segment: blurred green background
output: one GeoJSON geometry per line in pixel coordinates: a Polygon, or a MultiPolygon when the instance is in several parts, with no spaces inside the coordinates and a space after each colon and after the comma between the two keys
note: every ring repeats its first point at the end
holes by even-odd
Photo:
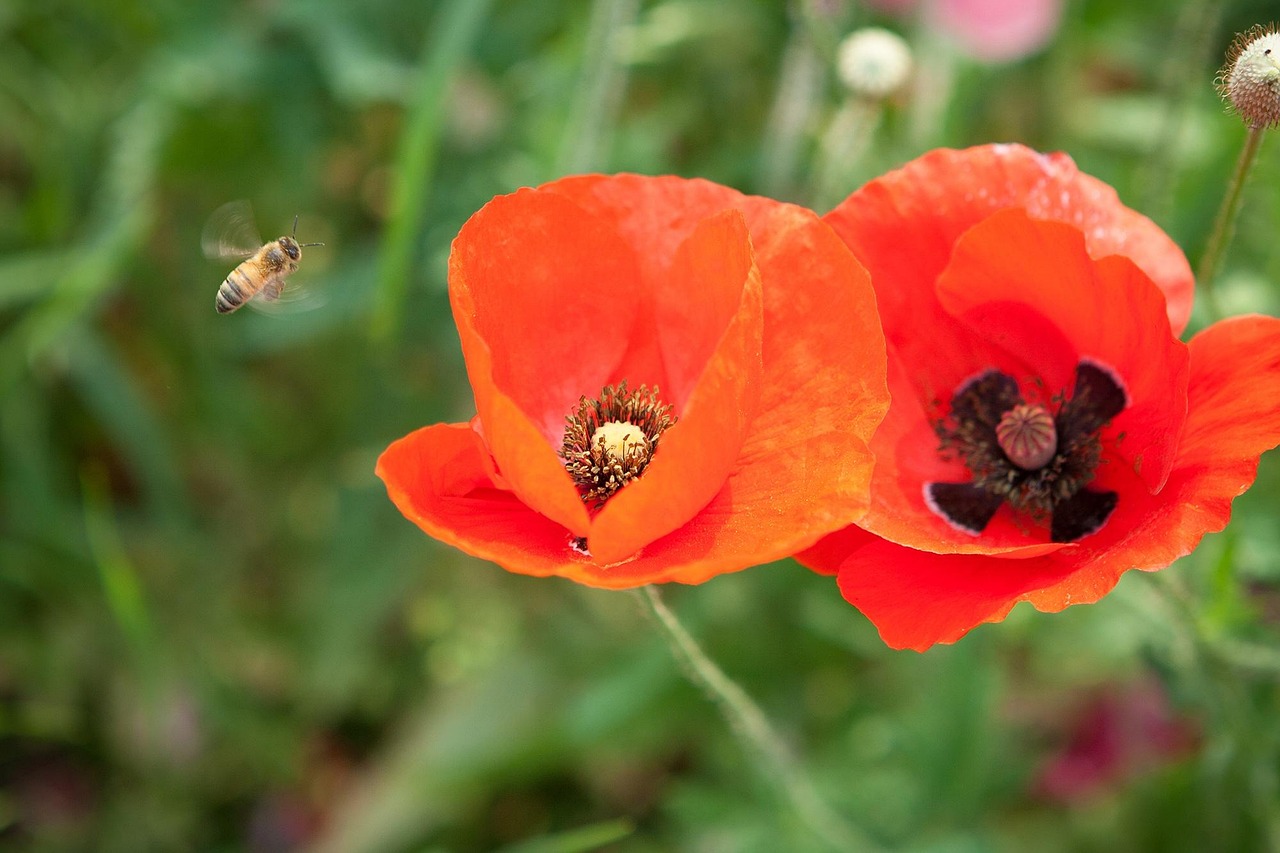
{"type": "MultiPolygon", "coordinates": [[[[824,849],[735,742],[715,708],[687,682],[633,596],[513,575],[432,542],[397,513],[372,471],[382,447],[417,426],[473,414],[445,290],[447,246],[465,218],[492,196],[576,171],[693,174],[824,209],[864,181],[933,147],[1011,140],[1064,151],[1161,224],[1196,260],[1245,131],[1218,103],[1211,83],[1232,34],[1275,14],[1274,2],[1070,2],[1044,50],[997,66],[966,59],[937,29],[841,0],[447,0],[188,2],[184,0],[9,0],[0,4],[0,846],[26,850],[405,851],[763,851],[824,849]],[[251,200],[266,237],[286,232],[296,213],[309,248],[296,278],[327,300],[317,311],[217,316],[213,294],[231,264],[202,259],[199,235],[210,211],[238,197],[251,200]],[[834,75],[835,44],[850,30],[874,22],[899,32],[916,51],[917,85],[880,108],[859,107],[857,130],[835,153],[822,140],[849,102],[834,75]]],[[[1267,457],[1232,526],[1160,577],[1129,575],[1103,603],[1046,616],[1019,606],[1008,620],[924,655],[891,652],[827,579],[788,562],[665,592],[689,628],[784,732],[826,800],[887,850],[1280,850],[1280,585],[1277,460],[1267,457]]],[[[1226,308],[1277,313],[1280,149],[1266,141],[1221,282],[1226,308]]]]}

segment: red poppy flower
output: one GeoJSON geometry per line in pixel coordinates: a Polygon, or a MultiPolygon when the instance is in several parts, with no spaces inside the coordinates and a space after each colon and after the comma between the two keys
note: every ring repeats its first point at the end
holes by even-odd
{"type": "Polygon", "coordinates": [[[1153,223],[1121,205],[1114,192],[1060,155],[1044,156],[1018,146],[990,146],[961,151],[936,151],[860,189],[826,217],[872,273],[889,351],[890,412],[871,443],[877,458],[870,509],[863,519],[800,555],[801,563],[837,575],[842,595],[869,616],[890,646],[922,650],[937,642],[953,642],[981,622],[1000,620],[1021,600],[1047,612],[1101,598],[1128,568],[1159,569],[1191,551],[1203,536],[1227,525],[1231,501],[1253,482],[1260,453],[1280,442],[1280,321],[1251,315],[1213,325],[1185,344],[1176,338],[1189,317],[1193,279],[1182,253],[1153,223]]]}
{"type": "Polygon", "coordinates": [[[431,536],[519,573],[564,576],[592,586],[621,588],[663,581],[693,582],[788,555],[856,518],[866,509],[872,460],[866,445],[888,406],[883,340],[867,275],[834,232],[810,211],[701,181],[624,175],[569,178],[494,199],[466,223],[453,245],[449,270],[451,302],[478,411],[471,424],[439,424],[418,430],[388,447],[376,469],[400,510],[431,536]]]}

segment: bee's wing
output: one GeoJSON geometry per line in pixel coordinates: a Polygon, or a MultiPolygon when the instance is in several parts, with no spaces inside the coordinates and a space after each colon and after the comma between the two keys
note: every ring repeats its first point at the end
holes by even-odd
{"type": "Polygon", "coordinates": [[[321,307],[327,302],[327,298],[317,290],[300,283],[287,283],[285,277],[277,275],[269,278],[247,304],[265,314],[290,314],[313,310],[321,307]]]}
{"type": "Polygon", "coordinates": [[[224,204],[211,214],[202,233],[202,248],[205,255],[212,258],[238,257],[243,258],[254,254],[263,244],[254,224],[251,208],[248,201],[241,199],[224,204]]]}

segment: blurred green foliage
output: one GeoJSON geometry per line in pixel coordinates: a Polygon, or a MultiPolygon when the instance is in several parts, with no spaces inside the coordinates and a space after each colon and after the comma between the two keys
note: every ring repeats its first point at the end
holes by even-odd
{"type": "MultiPolygon", "coordinates": [[[[1218,103],[1210,84],[1230,35],[1275,13],[1269,2],[1070,2],[1053,43],[1022,62],[987,67],[962,59],[919,25],[838,0],[436,0],[185,2],[178,0],[13,0],[0,6],[0,842],[31,850],[616,851],[822,849],[750,764],[709,703],[687,683],[631,596],[512,575],[431,542],[394,510],[372,472],[379,450],[414,427],[473,413],[444,291],[447,247],[464,219],[492,196],[579,170],[679,173],[819,206],[931,147],[1011,140],[1068,152],[1197,256],[1245,131],[1218,103]],[[209,212],[232,198],[250,198],[270,237],[300,215],[299,235],[314,242],[297,277],[326,300],[321,310],[280,316],[215,315],[212,298],[229,266],[200,258],[200,231],[209,212]],[[874,22],[909,38],[931,88],[888,105],[858,158],[822,165],[818,140],[842,100],[831,57],[842,34],[874,22]]],[[[889,652],[830,582],[788,562],[668,593],[689,628],[790,737],[825,798],[886,848],[923,851],[1280,849],[1280,536],[1276,461],[1267,458],[1232,527],[1162,576],[1128,576],[1103,603],[1050,616],[1023,611],[925,655],[889,652]]],[[[1280,157],[1266,142],[1221,283],[1230,311],[1279,309],[1280,157]]]]}

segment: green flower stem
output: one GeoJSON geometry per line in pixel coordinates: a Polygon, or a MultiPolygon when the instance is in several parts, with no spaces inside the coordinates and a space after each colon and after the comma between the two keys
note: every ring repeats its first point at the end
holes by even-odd
{"type": "Polygon", "coordinates": [[[685,669],[687,677],[715,702],[748,753],[757,759],[764,774],[778,785],[797,814],[814,832],[837,850],[875,850],[876,845],[830,809],[817,792],[812,783],[797,765],[757,704],[710,659],[663,601],[657,587],[650,584],[639,590],[638,595],[661,629],[674,655],[685,669]]]}
{"type": "Polygon", "coordinates": [[[1214,281],[1223,253],[1231,238],[1241,202],[1243,189],[1258,152],[1264,131],[1263,127],[1251,127],[1240,155],[1223,201],[1200,259],[1197,275],[1197,281],[1207,304],[1212,319],[1219,319],[1222,315],[1214,287],[1214,281]]]}
{"type": "Polygon", "coordinates": [[[819,106],[819,94],[825,79],[826,68],[808,27],[795,26],[785,48],[777,77],[777,87],[763,136],[758,174],[763,191],[771,197],[784,199],[795,194],[798,175],[808,129],[819,106]]]}
{"type": "Polygon", "coordinates": [[[857,178],[863,157],[870,149],[883,118],[884,110],[882,101],[850,96],[835,114],[821,139],[817,168],[817,182],[813,195],[817,200],[817,209],[824,210],[834,207],[861,183],[857,178]]]}

